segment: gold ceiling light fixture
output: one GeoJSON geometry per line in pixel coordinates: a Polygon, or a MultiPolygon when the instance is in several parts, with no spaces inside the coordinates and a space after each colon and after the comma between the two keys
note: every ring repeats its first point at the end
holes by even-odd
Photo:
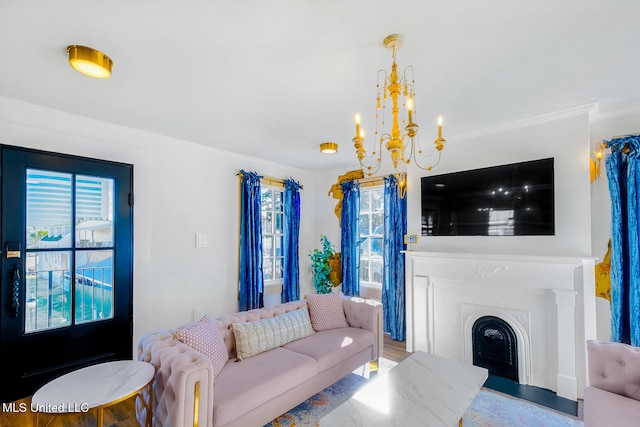
{"type": "Polygon", "coordinates": [[[95,49],[89,47],[78,45],[71,45],[67,47],[69,64],[78,71],[89,76],[97,78],[107,78],[111,76],[112,72],[113,61],[105,54],[95,49]]]}
{"type": "Polygon", "coordinates": [[[334,142],[325,142],[320,144],[320,149],[321,153],[326,154],[333,154],[337,153],[338,149],[338,144],[334,142]]]}
{"type": "Polygon", "coordinates": [[[403,164],[408,164],[413,160],[414,164],[421,169],[430,171],[439,163],[446,140],[442,137],[442,117],[438,117],[437,137],[434,142],[434,147],[430,152],[424,153],[420,146],[418,135],[419,126],[415,121],[415,98],[413,65],[407,66],[401,76],[398,72],[396,61],[396,53],[402,46],[402,37],[398,34],[391,34],[384,39],[383,44],[387,49],[392,51],[393,61],[390,74],[383,70],[378,71],[376,125],[373,148],[368,155],[364,147],[364,133],[360,125],[362,120],[359,113],[355,117],[356,136],[352,139],[361,168],[369,176],[375,175],[382,166],[382,148],[383,144],[390,154],[394,169],[399,173],[399,167],[403,164]],[[387,98],[391,98],[391,115],[392,121],[390,131],[385,130],[387,105],[387,98]],[[431,157],[435,158],[435,163],[428,164],[420,163],[431,157]],[[404,111],[404,119],[400,119],[400,112],[401,106],[404,111]]]}

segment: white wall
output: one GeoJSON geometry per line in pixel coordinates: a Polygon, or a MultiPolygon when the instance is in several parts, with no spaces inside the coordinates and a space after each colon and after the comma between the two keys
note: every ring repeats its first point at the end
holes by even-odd
{"type": "Polygon", "coordinates": [[[316,178],[314,174],[292,167],[263,162],[259,159],[244,157],[182,141],[99,122],[0,97],[0,143],[133,164],[134,170],[134,352],[137,341],[143,333],[160,328],[172,328],[191,321],[194,307],[203,307],[205,312],[216,316],[237,311],[238,193],[237,169],[254,170],[260,174],[278,177],[292,177],[305,186],[301,193],[300,265],[301,294],[310,293],[313,289],[308,252],[316,245],[316,178]],[[195,233],[208,234],[208,248],[195,249],[195,233]]]}

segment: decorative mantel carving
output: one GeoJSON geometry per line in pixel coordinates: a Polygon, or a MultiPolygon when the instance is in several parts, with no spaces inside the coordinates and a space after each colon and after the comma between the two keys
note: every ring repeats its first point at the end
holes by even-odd
{"type": "Polygon", "coordinates": [[[508,267],[502,265],[498,266],[490,265],[460,265],[461,268],[467,269],[471,271],[476,275],[483,279],[492,276],[500,271],[508,271],[508,267]]]}

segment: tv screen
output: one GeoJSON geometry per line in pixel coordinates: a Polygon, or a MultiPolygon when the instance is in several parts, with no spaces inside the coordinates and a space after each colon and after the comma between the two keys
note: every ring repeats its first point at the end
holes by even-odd
{"type": "Polygon", "coordinates": [[[421,178],[422,236],[470,236],[474,235],[491,236],[554,235],[554,158],[537,160],[421,178]]]}

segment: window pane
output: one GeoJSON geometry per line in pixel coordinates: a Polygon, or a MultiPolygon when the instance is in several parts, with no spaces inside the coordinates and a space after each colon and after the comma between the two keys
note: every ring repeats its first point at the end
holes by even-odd
{"type": "Polygon", "coordinates": [[[383,235],[384,219],[384,217],[382,213],[378,213],[376,214],[372,214],[371,217],[371,234],[374,235],[383,235]]]}
{"type": "Polygon", "coordinates": [[[283,258],[279,257],[275,259],[274,272],[274,279],[281,279],[283,276],[283,258]]]}
{"type": "Polygon", "coordinates": [[[271,236],[267,236],[262,239],[263,246],[262,248],[264,257],[272,257],[273,255],[273,239],[271,236]]]}
{"type": "Polygon", "coordinates": [[[77,175],[75,188],[76,194],[75,204],[76,214],[76,246],[81,248],[88,247],[113,247],[113,230],[114,180],[96,177],[77,175]]]}
{"type": "Polygon", "coordinates": [[[369,214],[361,214],[359,217],[359,227],[360,235],[369,235],[370,233],[370,218],[369,214]]]}
{"type": "Polygon", "coordinates": [[[378,189],[373,190],[370,192],[371,196],[371,211],[374,212],[382,212],[383,210],[384,195],[384,191],[383,187],[378,189]]]}
{"type": "Polygon", "coordinates": [[[263,260],[263,280],[272,280],[273,278],[273,259],[271,258],[264,257],[263,260]]]}
{"type": "Polygon", "coordinates": [[[275,195],[275,205],[274,210],[278,212],[282,212],[283,210],[283,192],[281,191],[274,191],[275,195]]]}
{"type": "Polygon", "coordinates": [[[282,234],[283,232],[283,214],[281,213],[276,213],[275,216],[275,233],[278,234],[282,234]]]}
{"type": "Polygon", "coordinates": [[[75,282],[75,309],[76,323],[83,323],[113,317],[113,250],[103,250],[99,251],[76,251],[75,282]]]}
{"type": "Polygon", "coordinates": [[[369,258],[371,253],[370,250],[370,238],[366,237],[362,239],[361,238],[360,251],[360,257],[363,258],[369,258]]]}
{"type": "Polygon", "coordinates": [[[262,232],[267,235],[269,234],[273,234],[273,213],[271,212],[263,212],[262,217],[262,232]]]}
{"type": "Polygon", "coordinates": [[[283,249],[283,236],[275,236],[275,256],[280,257],[284,256],[283,249]]]}
{"type": "Polygon", "coordinates": [[[26,254],[26,281],[25,333],[27,333],[67,326],[71,324],[70,272],[69,268],[70,252],[30,252],[26,254]]]}
{"type": "Polygon", "coordinates": [[[360,280],[363,281],[369,281],[369,262],[366,258],[362,258],[360,259],[359,272],[360,280]]]}
{"type": "Polygon", "coordinates": [[[26,242],[27,249],[44,248],[71,248],[71,223],[72,219],[71,192],[71,174],[67,174],[43,170],[27,169],[26,174],[27,179],[26,184],[26,242]]]}
{"type": "Polygon", "coordinates": [[[370,192],[369,190],[365,190],[361,192],[360,203],[360,212],[362,213],[366,213],[370,211],[370,195],[369,197],[370,192]]]}
{"type": "Polygon", "coordinates": [[[371,256],[372,258],[376,256],[378,257],[382,257],[383,255],[383,238],[372,238],[374,237],[370,238],[371,244],[371,256]]]}
{"type": "Polygon", "coordinates": [[[378,283],[382,283],[383,279],[383,264],[382,259],[373,259],[370,261],[371,275],[371,281],[374,282],[378,283]]]}
{"type": "Polygon", "coordinates": [[[263,189],[265,188],[261,189],[261,209],[263,212],[273,210],[273,192],[269,189],[263,189]]]}

